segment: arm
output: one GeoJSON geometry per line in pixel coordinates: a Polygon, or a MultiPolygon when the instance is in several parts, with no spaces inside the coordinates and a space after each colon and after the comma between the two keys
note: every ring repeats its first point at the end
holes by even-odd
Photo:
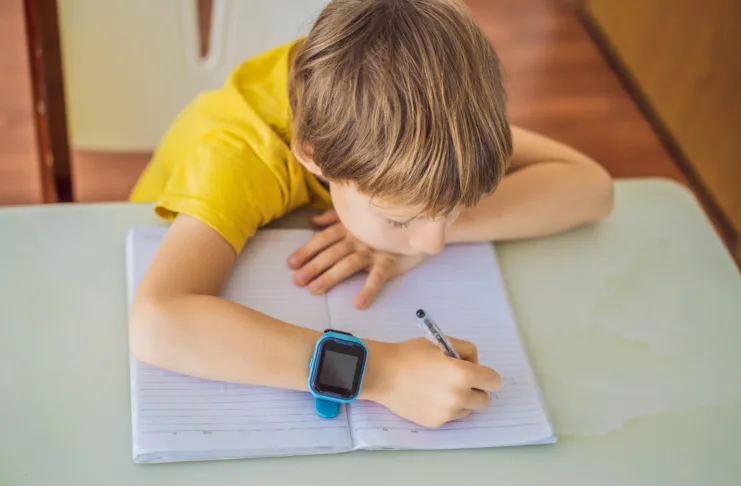
{"type": "MultiPolygon", "coordinates": [[[[232,247],[217,233],[199,220],[180,214],[173,223],[139,286],[132,305],[129,326],[131,352],[140,360],[165,369],[208,379],[302,390],[306,390],[310,358],[319,332],[283,322],[217,296],[226,281],[236,257],[232,247]]],[[[360,398],[379,402],[403,417],[425,426],[437,426],[489,405],[489,396],[480,390],[495,391],[500,385],[499,375],[493,370],[476,364],[476,347],[469,343],[457,341],[456,345],[464,356],[464,361],[448,358],[424,338],[398,343],[386,343],[364,340],[370,352],[360,398]]]]}
{"type": "Polygon", "coordinates": [[[512,126],[513,140],[513,155],[511,161],[511,171],[502,181],[496,191],[474,208],[461,214],[448,232],[447,239],[448,243],[504,240],[544,236],[603,219],[611,212],[613,203],[612,181],[606,171],[593,160],[572,148],[543,136],[512,126]]]}
{"type": "Polygon", "coordinates": [[[309,359],[320,333],[279,321],[256,311],[217,297],[226,281],[236,257],[232,247],[218,234],[200,221],[185,215],[179,215],[171,226],[138,289],[132,306],[130,322],[130,340],[132,352],[138,359],[166,369],[210,379],[305,390],[309,359]]]}

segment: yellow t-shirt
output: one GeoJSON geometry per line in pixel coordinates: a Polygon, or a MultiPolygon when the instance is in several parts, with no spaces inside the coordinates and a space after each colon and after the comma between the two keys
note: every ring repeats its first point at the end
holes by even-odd
{"type": "Polygon", "coordinates": [[[244,62],[235,69],[220,89],[202,94],[181,112],[163,138],[152,159],[131,193],[130,201],[154,202],[156,214],[172,220],[178,213],[187,214],[200,220],[222,235],[238,253],[258,228],[305,204],[327,209],[331,204],[329,193],[321,183],[296,160],[291,151],[290,114],[287,85],[290,52],[294,42],[277,47],[244,62]]]}

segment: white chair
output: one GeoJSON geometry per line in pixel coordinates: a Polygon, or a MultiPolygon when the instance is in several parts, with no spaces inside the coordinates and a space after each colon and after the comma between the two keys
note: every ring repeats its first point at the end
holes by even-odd
{"type": "MultiPolygon", "coordinates": [[[[199,92],[220,86],[230,72],[239,62],[264,50],[307,33],[314,19],[327,0],[153,0],[58,0],[59,16],[70,143],[73,156],[73,175],[80,178],[76,192],[100,192],[100,187],[83,189],[86,171],[102,170],[107,163],[120,164],[112,173],[128,173],[121,165],[128,154],[147,154],[154,148],[174,116],[199,92]],[[198,4],[211,7],[210,47],[205,57],[201,56],[198,16],[198,4]]],[[[107,199],[103,193],[91,199],[107,199]]],[[[134,175],[141,169],[139,162],[134,175]]]]}

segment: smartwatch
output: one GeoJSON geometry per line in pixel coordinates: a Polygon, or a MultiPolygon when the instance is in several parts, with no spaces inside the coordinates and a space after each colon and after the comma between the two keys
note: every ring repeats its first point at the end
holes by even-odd
{"type": "Polygon", "coordinates": [[[366,365],[368,353],[366,346],[361,340],[345,332],[328,329],[317,341],[310,363],[308,382],[308,389],[315,398],[315,404],[316,412],[323,418],[334,418],[339,414],[342,403],[348,403],[356,399],[360,391],[366,365]]]}

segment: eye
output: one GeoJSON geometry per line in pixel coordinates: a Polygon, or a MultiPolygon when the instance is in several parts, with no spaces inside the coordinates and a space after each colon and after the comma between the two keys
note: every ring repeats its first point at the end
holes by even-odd
{"type": "Polygon", "coordinates": [[[392,225],[392,227],[397,229],[406,228],[409,226],[409,222],[400,222],[391,220],[387,220],[390,225],[392,225]]]}

